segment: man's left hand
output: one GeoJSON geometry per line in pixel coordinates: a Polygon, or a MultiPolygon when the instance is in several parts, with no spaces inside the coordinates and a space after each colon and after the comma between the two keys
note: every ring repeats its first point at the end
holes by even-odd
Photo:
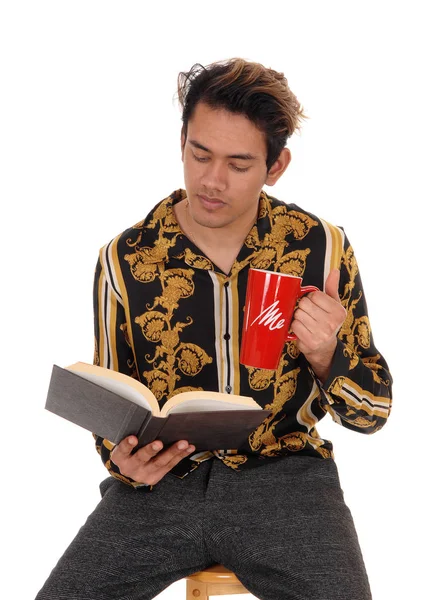
{"type": "Polygon", "coordinates": [[[328,376],[337,343],[337,333],[346,316],[346,311],[341,303],[338,292],[340,273],[339,269],[333,269],[329,274],[325,284],[325,292],[317,291],[306,295],[299,301],[290,329],[298,336],[298,348],[305,356],[319,379],[323,382],[328,376]]]}

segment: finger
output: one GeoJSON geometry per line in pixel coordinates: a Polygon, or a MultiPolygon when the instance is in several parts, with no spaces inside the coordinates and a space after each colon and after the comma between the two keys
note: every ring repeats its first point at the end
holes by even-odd
{"type": "Polygon", "coordinates": [[[157,468],[166,468],[172,461],[176,461],[175,464],[180,460],[190,454],[196,449],[193,445],[189,445],[186,440],[181,440],[174,444],[159,454],[152,462],[157,468]]]}
{"type": "Polygon", "coordinates": [[[163,448],[163,444],[160,440],[156,440],[151,443],[144,446],[137,451],[133,456],[139,460],[145,462],[147,462],[159,454],[163,448]]]}
{"type": "Polygon", "coordinates": [[[164,451],[159,453],[154,459],[147,462],[142,462],[137,467],[132,475],[135,480],[152,485],[153,485],[160,481],[171,469],[188,455],[192,454],[195,450],[195,446],[186,443],[185,448],[180,450],[177,445],[164,451]]]}
{"type": "Polygon", "coordinates": [[[342,305],[339,297],[336,299],[332,297],[326,293],[318,291],[320,292],[314,292],[310,295],[300,300],[297,306],[302,308],[311,314],[311,308],[309,302],[313,305],[317,307],[327,313],[332,314],[336,309],[337,313],[342,305]],[[310,310],[306,309],[307,306],[310,307],[310,310]]]}
{"type": "Polygon", "coordinates": [[[321,307],[322,301],[323,300],[319,300],[319,296],[311,298],[305,297],[301,299],[296,310],[295,309],[294,317],[298,316],[297,315],[298,311],[301,311],[307,314],[314,319],[317,320],[321,319],[328,310],[327,301],[333,302],[333,300],[328,298],[325,293],[319,292],[319,295],[323,296],[326,300],[321,307]]]}
{"type": "Polygon", "coordinates": [[[134,436],[128,436],[121,441],[118,445],[116,445],[112,453],[112,458],[119,460],[129,457],[133,449],[138,443],[138,439],[134,436]]]}
{"type": "Polygon", "coordinates": [[[313,333],[317,327],[317,321],[312,315],[305,311],[300,308],[298,308],[295,312],[294,320],[292,322],[292,328],[293,328],[295,321],[301,323],[311,333],[313,333]]]}
{"type": "Polygon", "coordinates": [[[332,298],[340,302],[340,298],[338,293],[340,277],[340,269],[332,269],[327,278],[325,285],[325,293],[332,298]]]}
{"type": "Polygon", "coordinates": [[[323,339],[336,333],[340,326],[345,321],[346,311],[341,303],[337,303],[334,299],[321,292],[312,300],[304,299],[306,302],[300,302],[294,314],[294,320],[296,319],[303,323],[307,328],[311,332],[319,339],[323,339]]]}
{"type": "Polygon", "coordinates": [[[304,352],[310,348],[314,341],[314,336],[301,321],[297,320],[292,322],[291,329],[294,334],[295,333],[298,339],[298,349],[302,352],[304,352]]]}
{"type": "Polygon", "coordinates": [[[194,445],[189,445],[187,448],[180,453],[176,455],[165,465],[165,470],[169,471],[177,464],[182,460],[188,456],[189,456],[194,453],[196,449],[194,445]]]}
{"type": "MultiPolygon", "coordinates": [[[[323,341],[333,334],[334,328],[331,323],[331,322],[323,318],[316,319],[311,315],[298,308],[295,314],[295,318],[292,324],[292,329],[301,341],[305,334],[312,337],[311,339],[313,346],[323,341]],[[300,329],[299,334],[294,328],[295,321],[303,326],[300,329]]],[[[326,314],[318,308],[319,318],[326,314]]]]}

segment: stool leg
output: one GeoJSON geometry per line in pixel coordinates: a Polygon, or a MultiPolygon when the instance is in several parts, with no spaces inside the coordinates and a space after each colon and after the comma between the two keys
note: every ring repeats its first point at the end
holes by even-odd
{"type": "Polygon", "coordinates": [[[199,582],[191,580],[187,580],[186,585],[186,600],[209,600],[209,597],[206,583],[199,582]]]}

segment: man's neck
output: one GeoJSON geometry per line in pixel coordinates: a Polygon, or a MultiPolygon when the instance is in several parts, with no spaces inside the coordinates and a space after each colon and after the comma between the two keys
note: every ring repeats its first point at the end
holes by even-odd
{"type": "Polygon", "coordinates": [[[174,211],[178,222],[181,228],[190,240],[215,264],[228,275],[234,262],[244,243],[244,241],[255,222],[255,218],[248,224],[241,229],[235,224],[217,228],[205,227],[192,220],[188,211],[187,200],[183,200],[174,206],[174,211]]]}

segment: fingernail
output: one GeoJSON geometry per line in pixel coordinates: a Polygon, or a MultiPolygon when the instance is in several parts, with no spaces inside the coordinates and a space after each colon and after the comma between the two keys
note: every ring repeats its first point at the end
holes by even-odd
{"type": "Polygon", "coordinates": [[[190,453],[194,450],[193,446],[189,446],[187,449],[187,452],[190,453]]]}
{"type": "Polygon", "coordinates": [[[178,444],[178,448],[181,450],[182,450],[186,449],[188,445],[187,444],[186,442],[181,442],[178,444]]]}
{"type": "Polygon", "coordinates": [[[154,443],[153,445],[152,443],[152,448],[154,451],[158,451],[160,448],[160,446],[158,444],[154,443]]]}

